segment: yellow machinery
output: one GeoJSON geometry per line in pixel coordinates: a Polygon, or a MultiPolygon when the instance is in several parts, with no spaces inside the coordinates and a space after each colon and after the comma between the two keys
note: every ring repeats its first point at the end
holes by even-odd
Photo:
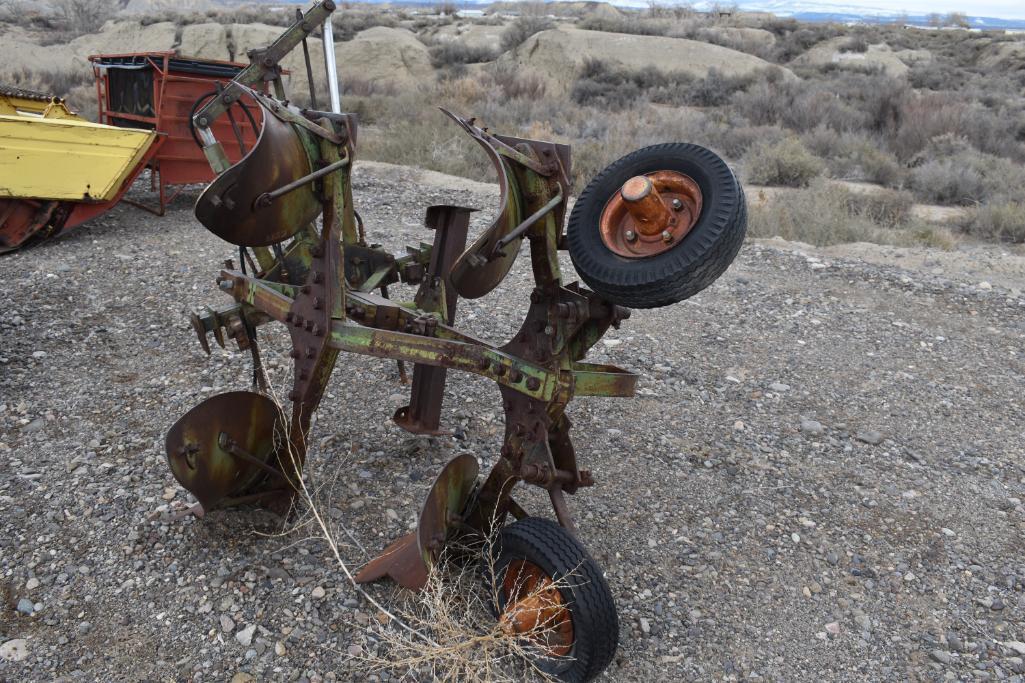
{"type": "Polygon", "coordinates": [[[73,226],[108,209],[119,200],[155,149],[158,134],[152,131],[103,125],[90,122],[74,114],[56,97],[21,89],[0,86],[0,252],[15,249],[33,237],[45,236],[73,226]]]}

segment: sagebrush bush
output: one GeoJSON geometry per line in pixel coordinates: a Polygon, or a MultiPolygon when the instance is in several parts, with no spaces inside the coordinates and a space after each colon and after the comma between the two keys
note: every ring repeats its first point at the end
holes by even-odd
{"type": "Polygon", "coordinates": [[[879,138],[863,132],[838,132],[821,125],[802,136],[802,141],[812,153],[824,160],[832,177],[851,180],[867,181],[893,187],[903,185],[906,175],[906,171],[893,154],[885,149],[885,143],[879,138]]]}
{"type": "Polygon", "coordinates": [[[433,45],[430,49],[432,64],[437,68],[444,68],[449,66],[493,61],[498,56],[496,51],[488,47],[480,46],[472,46],[456,41],[447,41],[433,45]]]}
{"type": "Polygon", "coordinates": [[[545,80],[536,75],[522,72],[511,65],[502,65],[487,73],[482,81],[501,90],[503,97],[509,100],[524,100],[537,101],[544,97],[546,90],[545,80]]]}
{"type": "Polygon", "coordinates": [[[874,190],[865,192],[853,193],[849,196],[849,212],[853,215],[864,216],[877,225],[889,228],[898,228],[906,225],[911,221],[914,202],[914,197],[909,191],[887,190],[874,190]]]}
{"type": "Polygon", "coordinates": [[[938,145],[930,151],[928,160],[911,170],[911,186],[917,195],[925,201],[942,204],[969,205],[1019,197],[1025,184],[1025,167],[1003,158],[976,151],[967,146],[952,152],[949,145],[938,145]]]}
{"type": "Polygon", "coordinates": [[[769,74],[759,74],[739,76],[727,75],[713,67],[704,78],[697,78],[689,73],[664,71],[653,66],[642,69],[631,69],[596,59],[588,59],[582,67],[571,91],[571,98],[577,103],[612,108],[628,106],[641,100],[659,104],[717,107],[728,104],[736,93],[748,87],[759,77],[766,81],[774,77],[769,74]]]}
{"type": "Polygon", "coordinates": [[[755,184],[800,187],[806,186],[823,171],[823,163],[806,149],[798,138],[789,137],[776,142],[756,144],[744,158],[747,180],[755,184]]]}
{"type": "MultiPolygon", "coordinates": [[[[774,31],[777,36],[777,42],[772,53],[773,62],[781,63],[788,62],[817,44],[843,34],[844,27],[833,24],[799,24],[792,30],[782,32],[774,31]]],[[[771,23],[766,26],[780,26],[771,23]]]]}
{"type": "Polygon", "coordinates": [[[535,16],[529,15],[519,17],[504,30],[501,36],[501,47],[503,51],[508,51],[516,48],[536,33],[554,28],[554,21],[544,16],[535,16]]]}
{"type": "Polygon", "coordinates": [[[728,33],[712,28],[700,28],[690,31],[685,35],[679,35],[675,32],[669,33],[673,37],[682,37],[718,45],[730,49],[764,58],[770,57],[772,48],[759,39],[747,36],[728,33]]]}
{"type": "Polygon", "coordinates": [[[617,33],[644,35],[664,36],[668,34],[671,24],[665,21],[645,19],[630,15],[616,16],[589,17],[578,24],[579,28],[590,30],[617,33]]]}
{"type": "Polygon", "coordinates": [[[350,9],[336,12],[332,15],[332,24],[335,40],[343,42],[351,40],[359,33],[364,30],[378,26],[393,27],[399,26],[397,20],[392,16],[376,11],[362,11],[350,9]]]}
{"type": "Polygon", "coordinates": [[[751,237],[780,237],[788,240],[804,242],[819,246],[857,242],[901,245],[924,244],[949,248],[953,240],[941,229],[922,224],[904,222],[898,230],[875,220],[873,212],[865,209],[870,197],[852,193],[847,189],[820,179],[814,182],[806,189],[786,191],[785,195],[772,198],[750,197],[748,233],[751,237]]]}
{"type": "Polygon", "coordinates": [[[118,7],[107,0],[50,0],[50,5],[65,27],[79,35],[96,31],[117,11],[118,7]]]}
{"type": "Polygon", "coordinates": [[[974,207],[967,212],[964,219],[960,222],[961,228],[968,234],[979,239],[1003,241],[1021,244],[1025,242],[1025,204],[1021,201],[1003,201],[974,207]]]}
{"type": "MultiPolygon", "coordinates": [[[[8,72],[0,71],[0,80],[8,85],[19,87],[63,98],[67,97],[76,87],[94,84],[92,72],[86,69],[67,68],[65,69],[22,69],[8,72]]],[[[95,91],[92,96],[95,100],[95,91]]]]}

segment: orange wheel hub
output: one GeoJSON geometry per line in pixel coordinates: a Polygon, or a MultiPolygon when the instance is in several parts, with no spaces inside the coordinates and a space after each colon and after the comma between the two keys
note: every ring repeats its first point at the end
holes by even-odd
{"type": "Polygon", "coordinates": [[[560,592],[550,577],[538,566],[525,560],[517,560],[510,563],[506,569],[501,588],[506,605],[499,619],[499,625],[502,631],[510,635],[521,635],[535,642],[550,657],[565,657],[570,654],[574,640],[572,616],[560,592]]]}
{"type": "Polygon", "coordinates": [[[646,258],[669,250],[681,241],[695,225],[701,213],[702,194],[699,186],[690,176],[674,171],[663,170],[630,178],[608,202],[602,213],[599,226],[603,242],[613,252],[626,258],[646,258]]]}

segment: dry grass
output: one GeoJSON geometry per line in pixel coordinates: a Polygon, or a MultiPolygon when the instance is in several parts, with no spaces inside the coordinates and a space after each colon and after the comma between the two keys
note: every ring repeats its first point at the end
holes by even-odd
{"type": "Polygon", "coordinates": [[[807,187],[811,181],[822,173],[824,166],[820,159],[811,154],[797,138],[790,137],[771,143],[762,143],[755,146],[745,158],[746,177],[749,182],[762,185],[776,185],[794,187],[807,187]]]}
{"type": "MultiPolygon", "coordinates": [[[[536,680],[556,680],[536,666],[539,651],[528,644],[530,637],[542,641],[554,630],[555,623],[542,623],[527,636],[508,633],[502,629],[494,615],[502,582],[495,569],[496,538],[492,537],[449,548],[429,571],[426,586],[418,592],[398,591],[391,608],[396,616],[417,631],[425,635],[430,642],[412,636],[408,630],[395,628],[386,620],[372,621],[363,643],[363,653],[353,658],[360,670],[367,672],[385,672],[402,680],[420,680],[486,682],[523,681],[526,673],[536,680]]],[[[544,594],[538,589],[523,596],[545,600],[544,594]]],[[[557,588],[566,586],[567,578],[553,584],[557,588]]]]}
{"type": "Polygon", "coordinates": [[[748,232],[750,236],[768,238],[775,237],[822,246],[854,242],[869,242],[902,246],[923,245],[950,249],[954,244],[954,238],[945,229],[911,220],[906,197],[881,197],[865,194],[855,194],[837,185],[818,180],[805,189],[791,191],[782,197],[768,199],[754,196],[749,216],[748,232]]]}
{"type": "MultiPolygon", "coordinates": [[[[537,666],[546,660],[531,642],[543,642],[557,624],[542,622],[526,633],[506,632],[494,615],[498,608],[502,579],[496,569],[499,526],[493,518],[490,527],[496,531],[486,537],[467,535],[449,543],[429,570],[425,588],[415,592],[393,587],[390,597],[379,599],[356,581],[353,566],[364,563],[346,558],[346,553],[358,551],[365,557],[367,553],[352,531],[321,513],[330,507],[331,492],[347,467],[345,462],[335,468],[334,477],[318,484],[309,468],[297,468],[303,472],[294,485],[296,494],[292,509],[294,523],[281,533],[324,541],[337,567],[360,598],[378,611],[364,634],[361,654],[338,653],[349,673],[356,675],[385,672],[401,680],[467,681],[477,683],[501,683],[524,680],[527,674],[535,680],[554,680],[537,666]]],[[[261,383],[278,406],[281,423],[275,435],[277,449],[296,468],[296,453],[285,432],[288,412],[283,407],[272,383],[263,374],[261,383]]],[[[545,600],[547,587],[565,588],[573,578],[567,576],[520,597],[545,600]]],[[[283,389],[291,384],[285,378],[283,389]]]]}

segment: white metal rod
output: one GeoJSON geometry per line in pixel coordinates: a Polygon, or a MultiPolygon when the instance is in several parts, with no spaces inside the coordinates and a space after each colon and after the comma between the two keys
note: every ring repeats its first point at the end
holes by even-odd
{"type": "Polygon", "coordinates": [[[329,16],[323,27],[323,44],[331,110],[334,113],[341,113],[338,78],[333,39],[333,31],[331,19],[329,16]]]}

